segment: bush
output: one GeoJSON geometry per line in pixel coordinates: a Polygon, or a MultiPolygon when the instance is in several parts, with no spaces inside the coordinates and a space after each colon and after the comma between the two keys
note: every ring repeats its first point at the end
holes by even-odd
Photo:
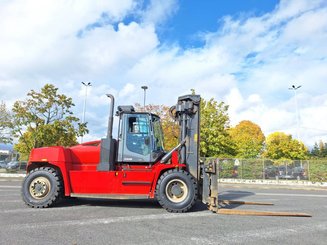
{"type": "Polygon", "coordinates": [[[309,164],[309,168],[308,175],[310,181],[317,182],[327,182],[327,160],[310,160],[309,164]]]}

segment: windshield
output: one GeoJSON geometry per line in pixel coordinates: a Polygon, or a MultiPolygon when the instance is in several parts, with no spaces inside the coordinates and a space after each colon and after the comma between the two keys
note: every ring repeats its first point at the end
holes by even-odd
{"type": "Polygon", "coordinates": [[[153,126],[154,138],[154,151],[164,151],[164,139],[161,125],[160,120],[160,118],[156,116],[152,115],[153,126]]]}

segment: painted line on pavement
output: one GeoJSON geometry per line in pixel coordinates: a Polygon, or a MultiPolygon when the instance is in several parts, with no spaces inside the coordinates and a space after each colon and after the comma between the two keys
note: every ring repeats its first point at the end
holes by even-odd
{"type": "Polygon", "coordinates": [[[22,180],[21,179],[9,178],[1,178],[0,176],[0,182],[21,182],[22,180]]]}
{"type": "Polygon", "coordinates": [[[216,215],[209,211],[202,211],[204,212],[191,213],[179,214],[175,214],[171,213],[146,215],[134,216],[127,216],[110,218],[94,219],[74,220],[47,222],[30,223],[22,224],[11,225],[7,227],[1,227],[2,231],[5,230],[23,230],[30,229],[34,230],[36,229],[40,230],[41,229],[45,229],[53,227],[78,226],[93,225],[103,225],[117,223],[125,223],[145,221],[158,220],[169,220],[183,218],[201,217],[205,217],[210,216],[215,217],[216,215]]]}
{"type": "MultiPolygon", "coordinates": [[[[289,196],[298,197],[312,197],[323,198],[327,198],[327,195],[311,194],[302,194],[288,193],[290,194],[284,193],[265,193],[257,192],[259,193],[254,193],[248,196],[284,196],[291,197],[289,196]]],[[[247,192],[237,191],[230,192],[226,191],[228,192],[221,192],[220,191],[219,196],[228,196],[237,195],[237,196],[241,195],[245,195],[249,194],[247,192]]]]}
{"type": "Polygon", "coordinates": [[[8,173],[0,173],[0,177],[16,178],[23,178],[27,175],[25,174],[8,173]]]}
{"type": "Polygon", "coordinates": [[[19,189],[22,187],[20,186],[12,186],[4,185],[0,185],[0,188],[12,188],[19,189]]]}
{"type": "Polygon", "coordinates": [[[16,193],[18,194],[0,194],[0,197],[4,197],[13,196],[20,196],[20,194],[16,193]]]}
{"type": "MultiPolygon", "coordinates": [[[[20,213],[35,212],[35,213],[40,212],[44,212],[61,211],[59,212],[66,211],[70,211],[78,209],[83,209],[89,207],[87,206],[75,206],[69,207],[51,208],[33,208],[25,206],[27,207],[25,208],[16,209],[0,210],[0,214],[13,213],[20,213]]],[[[100,207],[92,207],[92,209],[97,208],[102,208],[100,207]]],[[[19,201],[23,203],[23,201],[21,200],[19,201]]]]}
{"type": "MultiPolygon", "coordinates": [[[[286,227],[270,227],[268,228],[264,227],[260,229],[252,230],[245,232],[235,232],[231,231],[225,234],[219,238],[219,244],[242,244],[247,243],[252,244],[252,240],[255,244],[259,244],[258,239],[266,242],[273,241],[277,243],[281,243],[283,242],[278,242],[278,238],[283,237],[288,237],[290,245],[294,236],[302,236],[305,234],[313,234],[318,231],[324,233],[327,231],[327,226],[325,222],[320,222],[313,225],[309,224],[297,225],[289,225],[286,227]]],[[[212,245],[217,244],[217,239],[211,239],[207,237],[190,237],[190,242],[196,242],[196,244],[201,244],[212,245]]],[[[316,242],[312,241],[313,245],[316,242]]]]}
{"type": "MultiPolygon", "coordinates": [[[[0,203],[15,203],[22,202],[22,200],[4,200],[0,201],[0,203]]],[[[1,212],[1,211],[0,210],[0,212],[1,212]]]]}
{"type": "Polygon", "coordinates": [[[298,197],[312,197],[323,198],[327,198],[327,195],[310,194],[297,194],[291,193],[287,194],[283,193],[257,193],[254,195],[269,196],[286,196],[291,197],[289,196],[298,197]]]}

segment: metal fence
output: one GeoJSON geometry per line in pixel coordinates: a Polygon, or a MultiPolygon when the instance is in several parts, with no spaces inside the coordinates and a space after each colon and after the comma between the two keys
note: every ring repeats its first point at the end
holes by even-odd
{"type": "MultiPolygon", "coordinates": [[[[219,165],[219,178],[251,179],[266,179],[299,180],[306,180],[314,182],[327,182],[327,159],[323,160],[280,160],[258,159],[227,159],[207,158],[203,158],[202,161],[218,161],[219,165]]],[[[26,166],[26,162],[21,162],[16,161],[5,164],[5,166],[0,165],[0,173],[25,173],[26,166]]]]}
{"type": "Polygon", "coordinates": [[[280,160],[258,159],[226,159],[206,158],[202,161],[219,161],[219,178],[251,179],[263,179],[302,180],[306,180],[314,182],[327,182],[327,159],[323,160],[280,160]]]}

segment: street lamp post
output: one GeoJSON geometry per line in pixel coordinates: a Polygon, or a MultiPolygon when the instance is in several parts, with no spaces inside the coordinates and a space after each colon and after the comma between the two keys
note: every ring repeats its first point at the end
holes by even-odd
{"type": "Polygon", "coordinates": [[[299,133],[299,123],[300,125],[299,111],[297,97],[297,90],[302,87],[301,85],[297,86],[293,85],[289,88],[289,90],[293,90],[294,92],[295,105],[296,109],[296,115],[297,131],[297,139],[300,140],[299,133]]]}
{"type": "MultiPolygon", "coordinates": [[[[83,118],[82,123],[85,123],[85,117],[86,109],[87,93],[88,87],[92,86],[91,82],[86,83],[84,82],[81,83],[85,86],[85,96],[84,100],[83,113],[83,118]]],[[[83,143],[83,136],[81,136],[81,143],[83,143]]]]}
{"type": "Polygon", "coordinates": [[[144,91],[144,100],[143,107],[145,111],[146,94],[146,90],[149,88],[147,86],[143,86],[141,87],[144,91]]]}

